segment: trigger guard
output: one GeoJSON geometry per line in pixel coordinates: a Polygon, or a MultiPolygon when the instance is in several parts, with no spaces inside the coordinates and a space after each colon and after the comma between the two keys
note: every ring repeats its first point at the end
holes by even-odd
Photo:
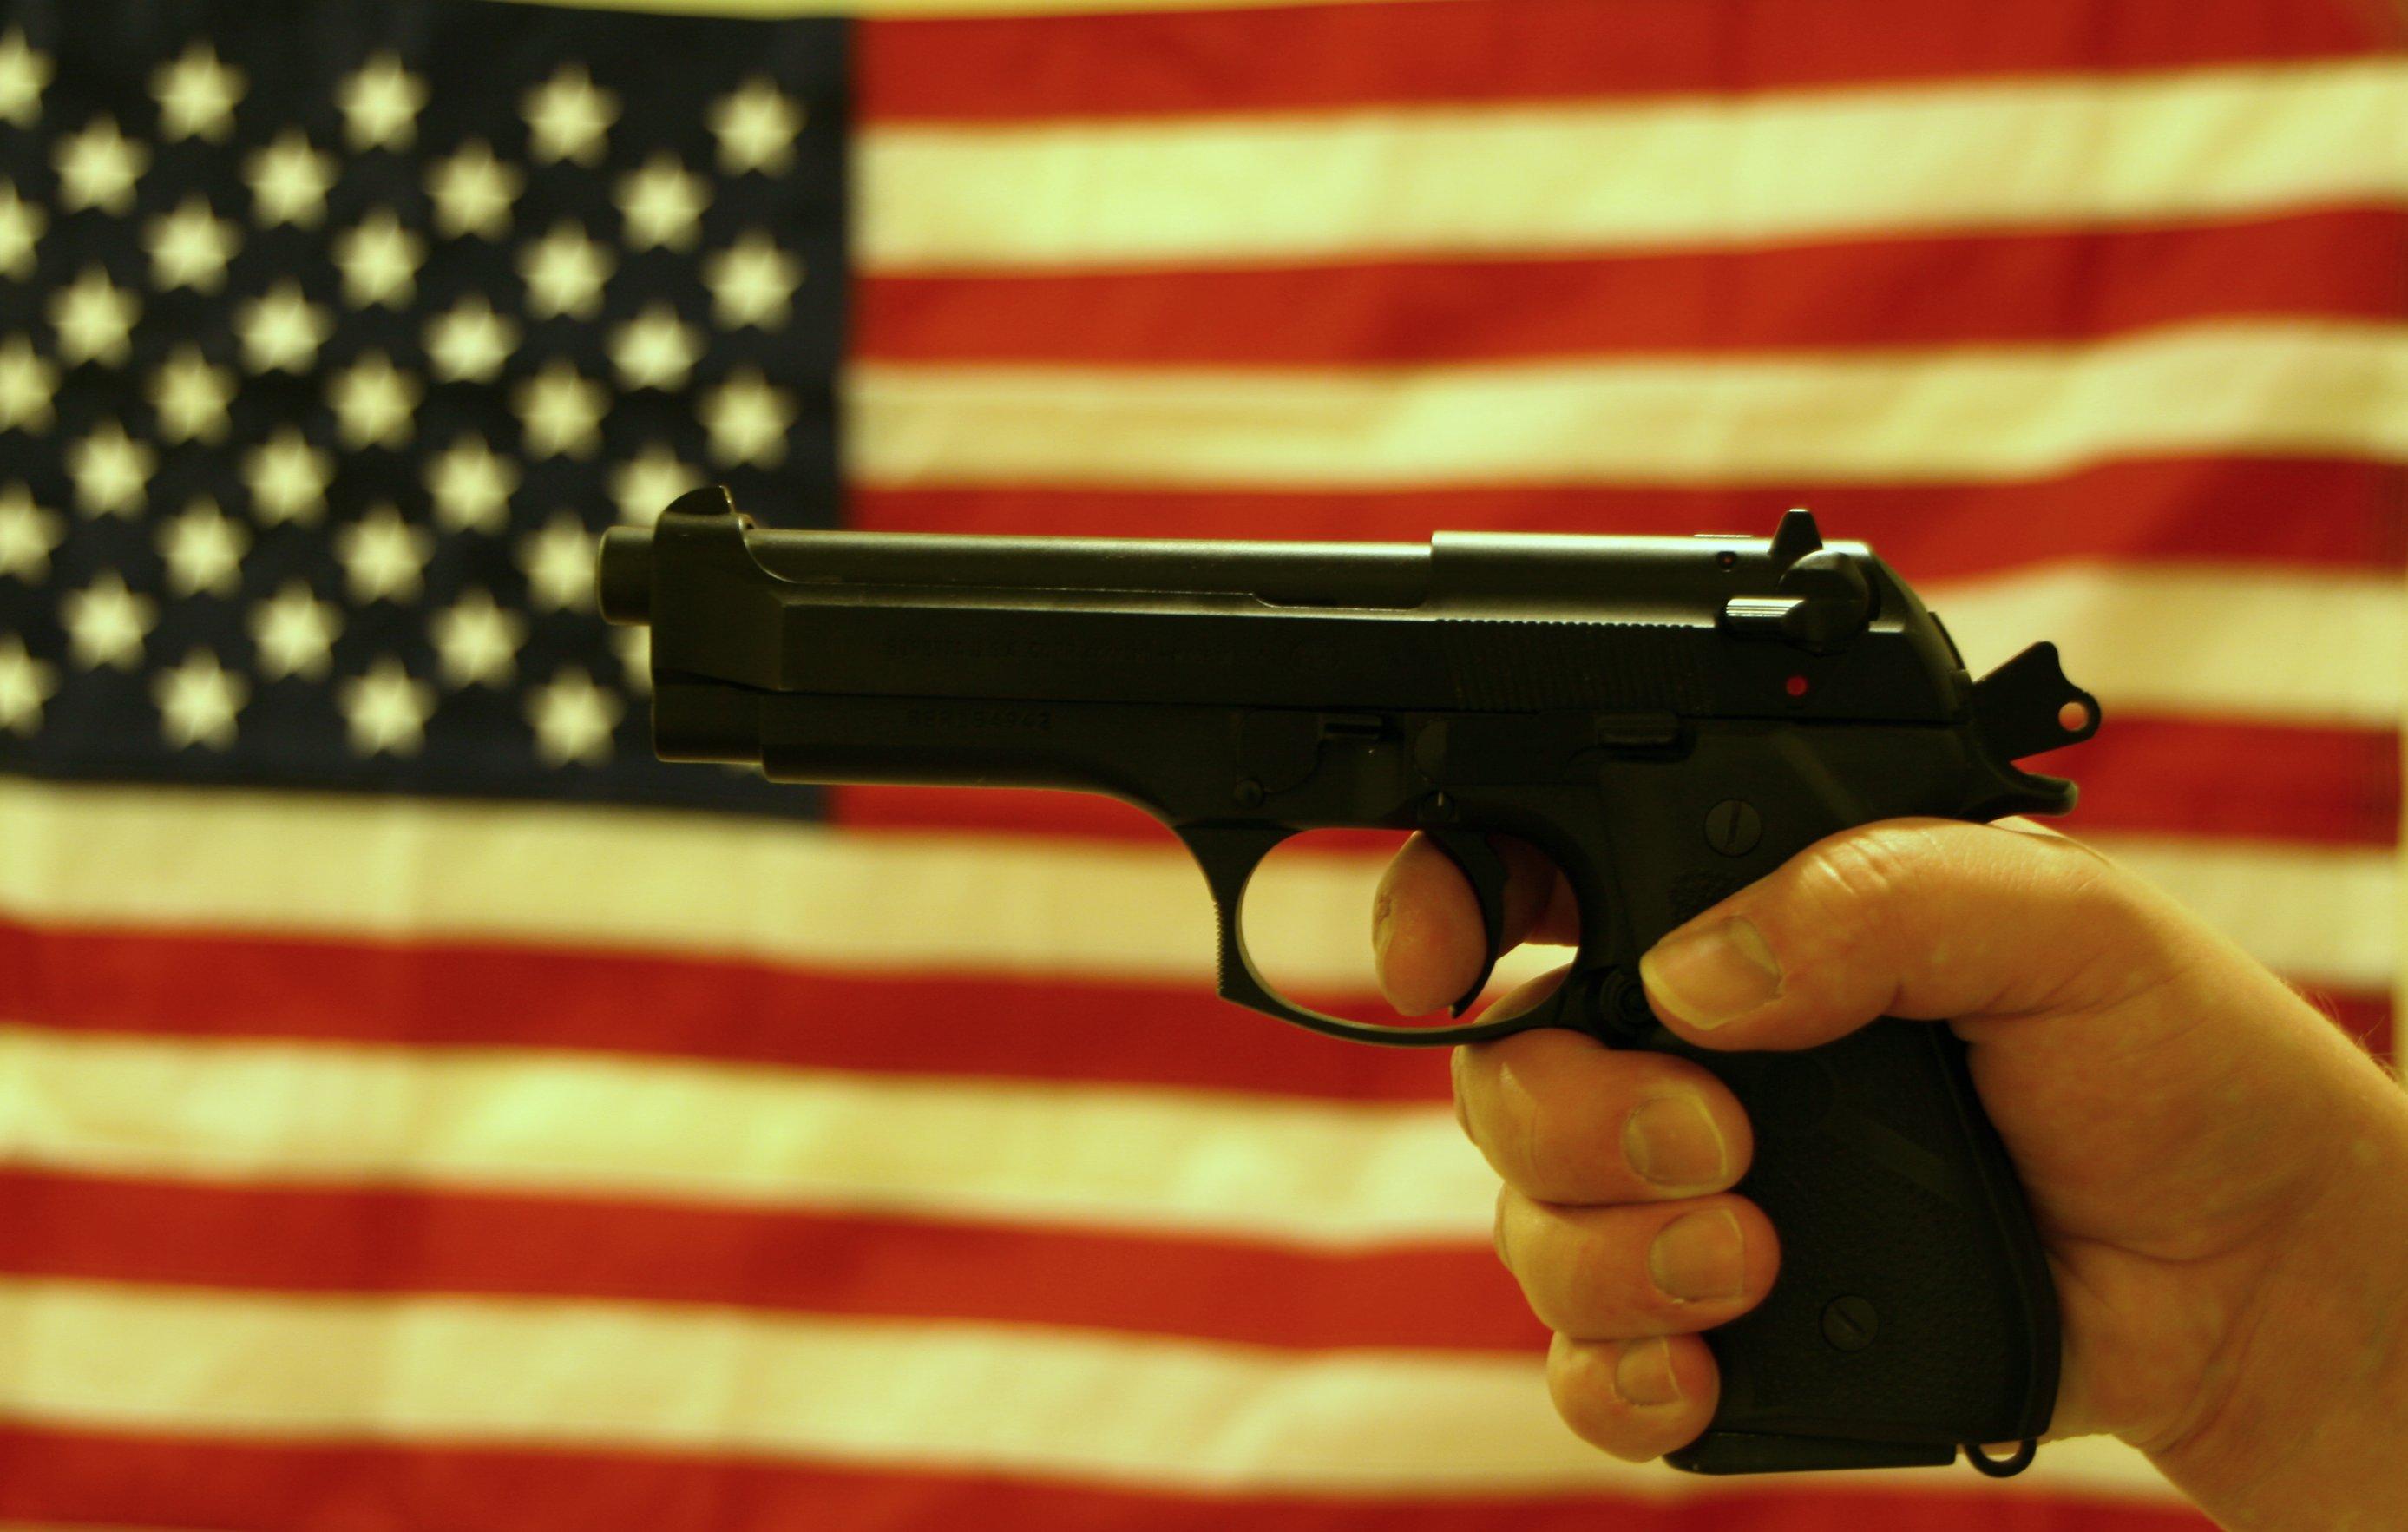
{"type": "MultiPolygon", "coordinates": [[[[1297,1006],[1269,987],[1246,952],[1241,914],[1246,887],[1255,868],[1278,844],[1297,832],[1282,826],[1206,822],[1175,823],[1172,827],[1195,855],[1213,900],[1217,918],[1216,992],[1224,999],[1320,1034],[1359,1043],[1425,1048],[1481,1042],[1527,1030],[1573,1025],[1593,999],[1594,988],[1577,972],[1531,1007],[1506,1017],[1433,1027],[1359,1021],[1297,1006]]],[[[1458,845],[1448,853],[1472,882],[1477,898],[1484,884],[1494,890],[1493,899],[1484,899],[1484,928],[1501,934],[1503,866],[1484,842],[1469,835],[1474,846],[1458,845]]]]}
{"type": "Polygon", "coordinates": [[[1484,936],[1484,956],[1477,974],[1468,989],[1449,1007],[1449,1015],[1458,1019],[1465,1015],[1485,988],[1501,953],[1504,927],[1504,894],[1509,874],[1503,861],[1484,836],[1471,831],[1448,829],[1426,829],[1422,831],[1453,863],[1469,886],[1479,907],[1484,936]]]}

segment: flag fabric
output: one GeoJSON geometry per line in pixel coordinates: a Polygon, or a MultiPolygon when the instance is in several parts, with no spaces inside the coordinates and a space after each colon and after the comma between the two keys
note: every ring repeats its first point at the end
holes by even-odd
{"type": "MultiPolygon", "coordinates": [[[[709,481],[772,527],[1418,541],[1438,528],[1767,534],[1788,504],[1878,548],[1942,613],[1977,670],[2047,637],[2109,715],[2099,738],[2042,762],[2084,783],[2072,828],[2184,899],[2386,1052],[2400,967],[2400,706],[2408,655],[2408,74],[2397,9],[2367,0],[1378,0],[1319,7],[889,0],[834,16],[767,0],[579,6],[475,0],[0,0],[0,1526],[578,1532],[894,1526],[2175,1528],[2204,1525],[2137,1455],[2104,1440],[2053,1444],[2014,1482],[1930,1471],[1706,1482],[1592,1453],[1552,1418],[1539,1328],[1487,1248],[1494,1181],[1452,1122],[1443,1059],[1310,1038],[1211,998],[1211,911],[1182,851],[1127,804],[1029,792],[782,786],[648,758],[643,650],[594,614],[593,541],[709,481]]],[[[1364,998],[1373,846],[1359,839],[1294,865],[1270,932],[1283,973],[1330,1004],[1364,998]]]]}

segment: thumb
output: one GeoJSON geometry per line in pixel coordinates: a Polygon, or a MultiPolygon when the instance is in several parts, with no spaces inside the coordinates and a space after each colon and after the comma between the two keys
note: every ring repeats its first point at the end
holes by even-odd
{"type": "Polygon", "coordinates": [[[2183,962],[2184,923],[2166,918],[2166,901],[2087,845],[2038,826],[1989,825],[1945,819],[1899,819],[1861,826],[1813,844],[1772,873],[1668,933],[1641,960],[1641,972],[1651,1004],[1673,1030],[1697,1044],[1721,1048],[1796,1048],[1828,1042],[1884,1015],[1932,1020],[2107,1006],[2173,976],[2183,962]]]}

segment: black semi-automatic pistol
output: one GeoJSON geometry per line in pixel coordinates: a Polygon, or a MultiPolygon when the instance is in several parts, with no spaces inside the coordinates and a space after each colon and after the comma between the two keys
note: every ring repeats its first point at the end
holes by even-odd
{"type": "Polygon", "coordinates": [[[664,759],[752,763],[775,781],[1038,787],[1110,793],[1153,814],[1192,849],[1219,910],[1218,993],[1245,1006],[1342,1039],[1426,1048],[1554,1026],[1695,1061],[1730,1087],[1752,1119],[1757,1151],[1739,1191],[1762,1207],[1780,1236],[1779,1278],[1759,1308],[1705,1336],[1721,1368],[1720,1404],[1706,1433],[1669,1460],[1707,1474],[1945,1463],[1959,1451],[1994,1476],[2025,1467],[2053,1413],[2061,1348],[2055,1290],[2016,1175],[1970,1081],[1963,1044],[1947,1025],[1887,1019],[1806,1052],[1710,1052],[1686,1045],[1651,1014],[1636,962],[1658,938],[1822,837],[1874,819],[2066,812],[2076,788],[2013,762],[2095,733],[2100,712],[2042,642],[1974,682],[1942,623],[1865,544],[1823,542],[1809,513],[1789,511],[1772,539],[1437,533],[1426,545],[757,530],[719,488],[681,497],[650,529],[613,529],[602,542],[597,588],[609,620],[650,627],[654,738],[664,759]],[[1487,967],[1437,1027],[1359,1022],[1299,1006],[1274,990],[1249,960],[1240,911],[1252,873],[1283,840],[1330,826],[1420,831],[1455,862],[1476,895],[1494,963],[1503,921],[1505,865],[1486,835],[1518,836],[1550,857],[1578,899],[1579,949],[1560,987],[1511,1019],[1460,1020],[1487,980],[1487,967]],[[2022,1443],[2000,1460],[1981,1444],[2022,1443]]]}

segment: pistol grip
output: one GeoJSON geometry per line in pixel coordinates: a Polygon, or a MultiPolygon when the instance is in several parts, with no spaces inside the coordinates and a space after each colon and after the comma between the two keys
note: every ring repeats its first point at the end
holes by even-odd
{"type": "MultiPolygon", "coordinates": [[[[2046,1430],[2056,1394],[2060,1347],[2054,1287],[2017,1179],[1971,1086],[1964,1045],[1945,1024],[1884,1019],[1847,1037],[1802,1053],[1714,1053],[1691,1048],[1661,1031],[1650,1044],[1692,1059],[1727,1083],[1747,1111],[1757,1140],[1753,1169],[1737,1189],[1764,1209],[1782,1239],[1781,1273],[1764,1305],[1704,1336],[1721,1368],[1721,1399],[1708,1432],[1667,1460],[1690,1471],[1715,1473],[1947,1463],[1960,1445],[2030,1440],[2046,1430]]],[[[1984,1468],[2013,1472],[2019,1460],[1984,1468]]]]}

